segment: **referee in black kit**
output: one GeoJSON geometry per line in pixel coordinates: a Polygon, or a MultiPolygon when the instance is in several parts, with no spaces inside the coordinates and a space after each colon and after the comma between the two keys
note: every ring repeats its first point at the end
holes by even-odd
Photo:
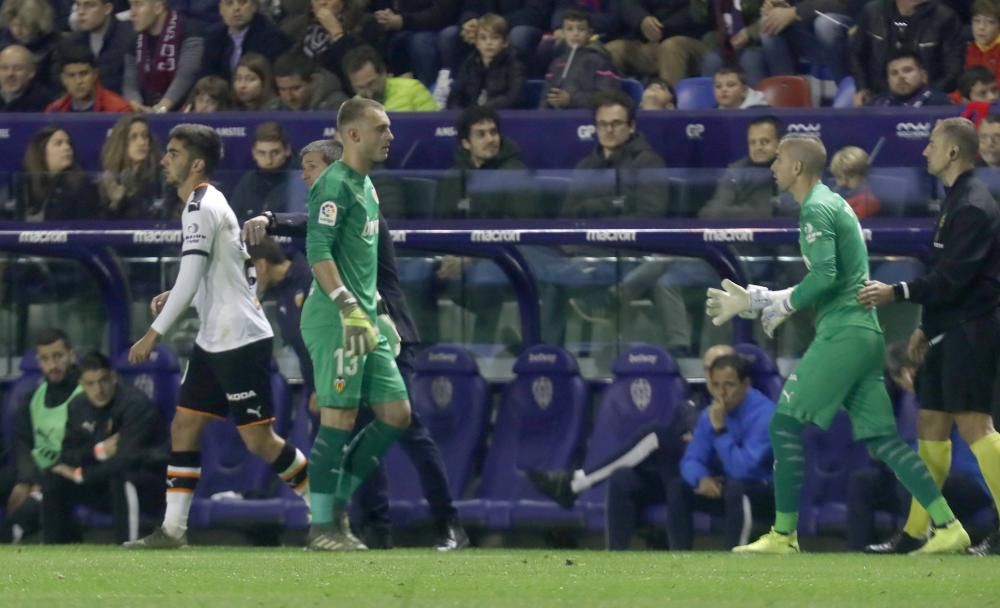
{"type": "MultiPolygon", "coordinates": [[[[978,137],[973,123],[963,117],[938,120],[925,151],[929,172],[941,180],[948,190],[936,223],[927,275],[914,281],[890,285],[868,280],[857,296],[860,303],[870,308],[898,300],[922,304],[922,324],[910,337],[908,354],[919,367],[917,387],[921,408],[918,419],[919,452],[940,487],[952,462],[949,435],[954,422],[974,454],[995,502],[1000,498],[1000,436],[994,428],[993,413],[1000,414],[1000,208],[983,183],[973,175],[978,153],[978,137]]],[[[868,546],[867,551],[877,553],[907,552],[920,546],[927,534],[928,517],[914,501],[905,528],[886,543],[868,546]]],[[[1000,532],[995,532],[969,552],[979,555],[1000,554],[1000,532]]]]}

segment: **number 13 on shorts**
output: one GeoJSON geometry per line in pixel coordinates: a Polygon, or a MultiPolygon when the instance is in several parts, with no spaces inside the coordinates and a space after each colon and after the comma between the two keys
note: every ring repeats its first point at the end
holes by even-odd
{"type": "Polygon", "coordinates": [[[334,353],[336,364],[336,373],[338,377],[353,376],[358,372],[358,356],[348,355],[345,356],[345,352],[343,348],[337,348],[334,353]]]}

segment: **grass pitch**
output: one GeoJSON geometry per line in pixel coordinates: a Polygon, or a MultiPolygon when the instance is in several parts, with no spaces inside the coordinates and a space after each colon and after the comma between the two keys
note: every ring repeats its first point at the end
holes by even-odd
{"type": "Polygon", "coordinates": [[[128,552],[113,547],[83,546],[66,547],[0,547],[0,604],[3,608],[51,606],[148,607],[274,608],[279,607],[473,607],[608,606],[628,608],[675,606],[833,606],[1000,606],[1000,559],[959,556],[935,557],[872,557],[855,554],[805,554],[790,557],[738,556],[724,553],[608,552],[549,550],[472,550],[449,554],[413,549],[347,554],[308,553],[294,548],[274,549],[197,547],[175,552],[128,552]]]}

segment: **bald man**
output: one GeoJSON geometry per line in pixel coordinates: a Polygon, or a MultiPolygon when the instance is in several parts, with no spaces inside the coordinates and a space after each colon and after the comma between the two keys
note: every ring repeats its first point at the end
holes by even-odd
{"type": "Polygon", "coordinates": [[[876,314],[859,303],[856,296],[869,277],[869,263],[863,233],[857,218],[849,204],[820,181],[826,161],[826,149],[816,137],[786,136],[781,142],[771,169],[780,192],[789,192],[801,207],[799,245],[809,272],[797,286],[773,292],[753,284],[746,289],[724,280],[723,290],[709,289],[706,311],[717,326],[737,314],[753,316],[759,314],[768,337],[790,314],[808,307],[816,307],[816,337],[783,388],[778,406],[769,428],[774,455],[775,525],[756,542],[734,548],[735,553],[798,553],[797,528],[801,485],[806,467],[801,434],[806,423],[828,429],[841,406],[849,414],[855,439],[864,443],[874,457],[884,462],[930,515],[935,527],[932,537],[914,553],[947,553],[964,551],[970,544],[969,536],[954,515],[922,460],[898,435],[890,400],[883,382],[884,339],[876,314]]]}
{"type": "Polygon", "coordinates": [[[0,112],[43,112],[48,104],[58,97],[58,94],[36,81],[36,66],[31,51],[20,45],[9,45],[0,52],[0,112]]]}
{"type": "MultiPolygon", "coordinates": [[[[607,544],[609,550],[623,550],[628,548],[637,519],[636,509],[621,508],[617,506],[639,502],[664,502],[666,485],[678,475],[678,465],[700,412],[690,404],[683,404],[670,422],[648,425],[639,431],[635,439],[590,472],[580,469],[573,471],[563,470],[547,471],[529,470],[524,472],[538,490],[566,509],[572,509],[578,496],[600,483],[611,478],[607,500],[608,508],[607,544]]],[[[706,350],[702,361],[710,396],[715,398],[707,381],[711,365],[720,357],[735,354],[733,347],[728,345],[715,345],[706,350]]]]}

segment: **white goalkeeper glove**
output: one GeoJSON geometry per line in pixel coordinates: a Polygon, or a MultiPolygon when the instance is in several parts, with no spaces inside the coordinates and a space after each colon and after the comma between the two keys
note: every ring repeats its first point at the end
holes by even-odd
{"type": "Polygon", "coordinates": [[[736,315],[749,319],[756,318],[756,315],[770,304],[769,296],[771,292],[765,288],[755,285],[749,285],[746,289],[726,278],[721,285],[723,289],[710,288],[707,290],[706,313],[712,320],[714,325],[719,326],[727,322],[736,315]]]}
{"type": "Polygon", "coordinates": [[[769,293],[770,304],[761,311],[761,322],[766,335],[773,339],[775,329],[786,319],[796,311],[790,300],[793,288],[783,290],[769,293]]]}

